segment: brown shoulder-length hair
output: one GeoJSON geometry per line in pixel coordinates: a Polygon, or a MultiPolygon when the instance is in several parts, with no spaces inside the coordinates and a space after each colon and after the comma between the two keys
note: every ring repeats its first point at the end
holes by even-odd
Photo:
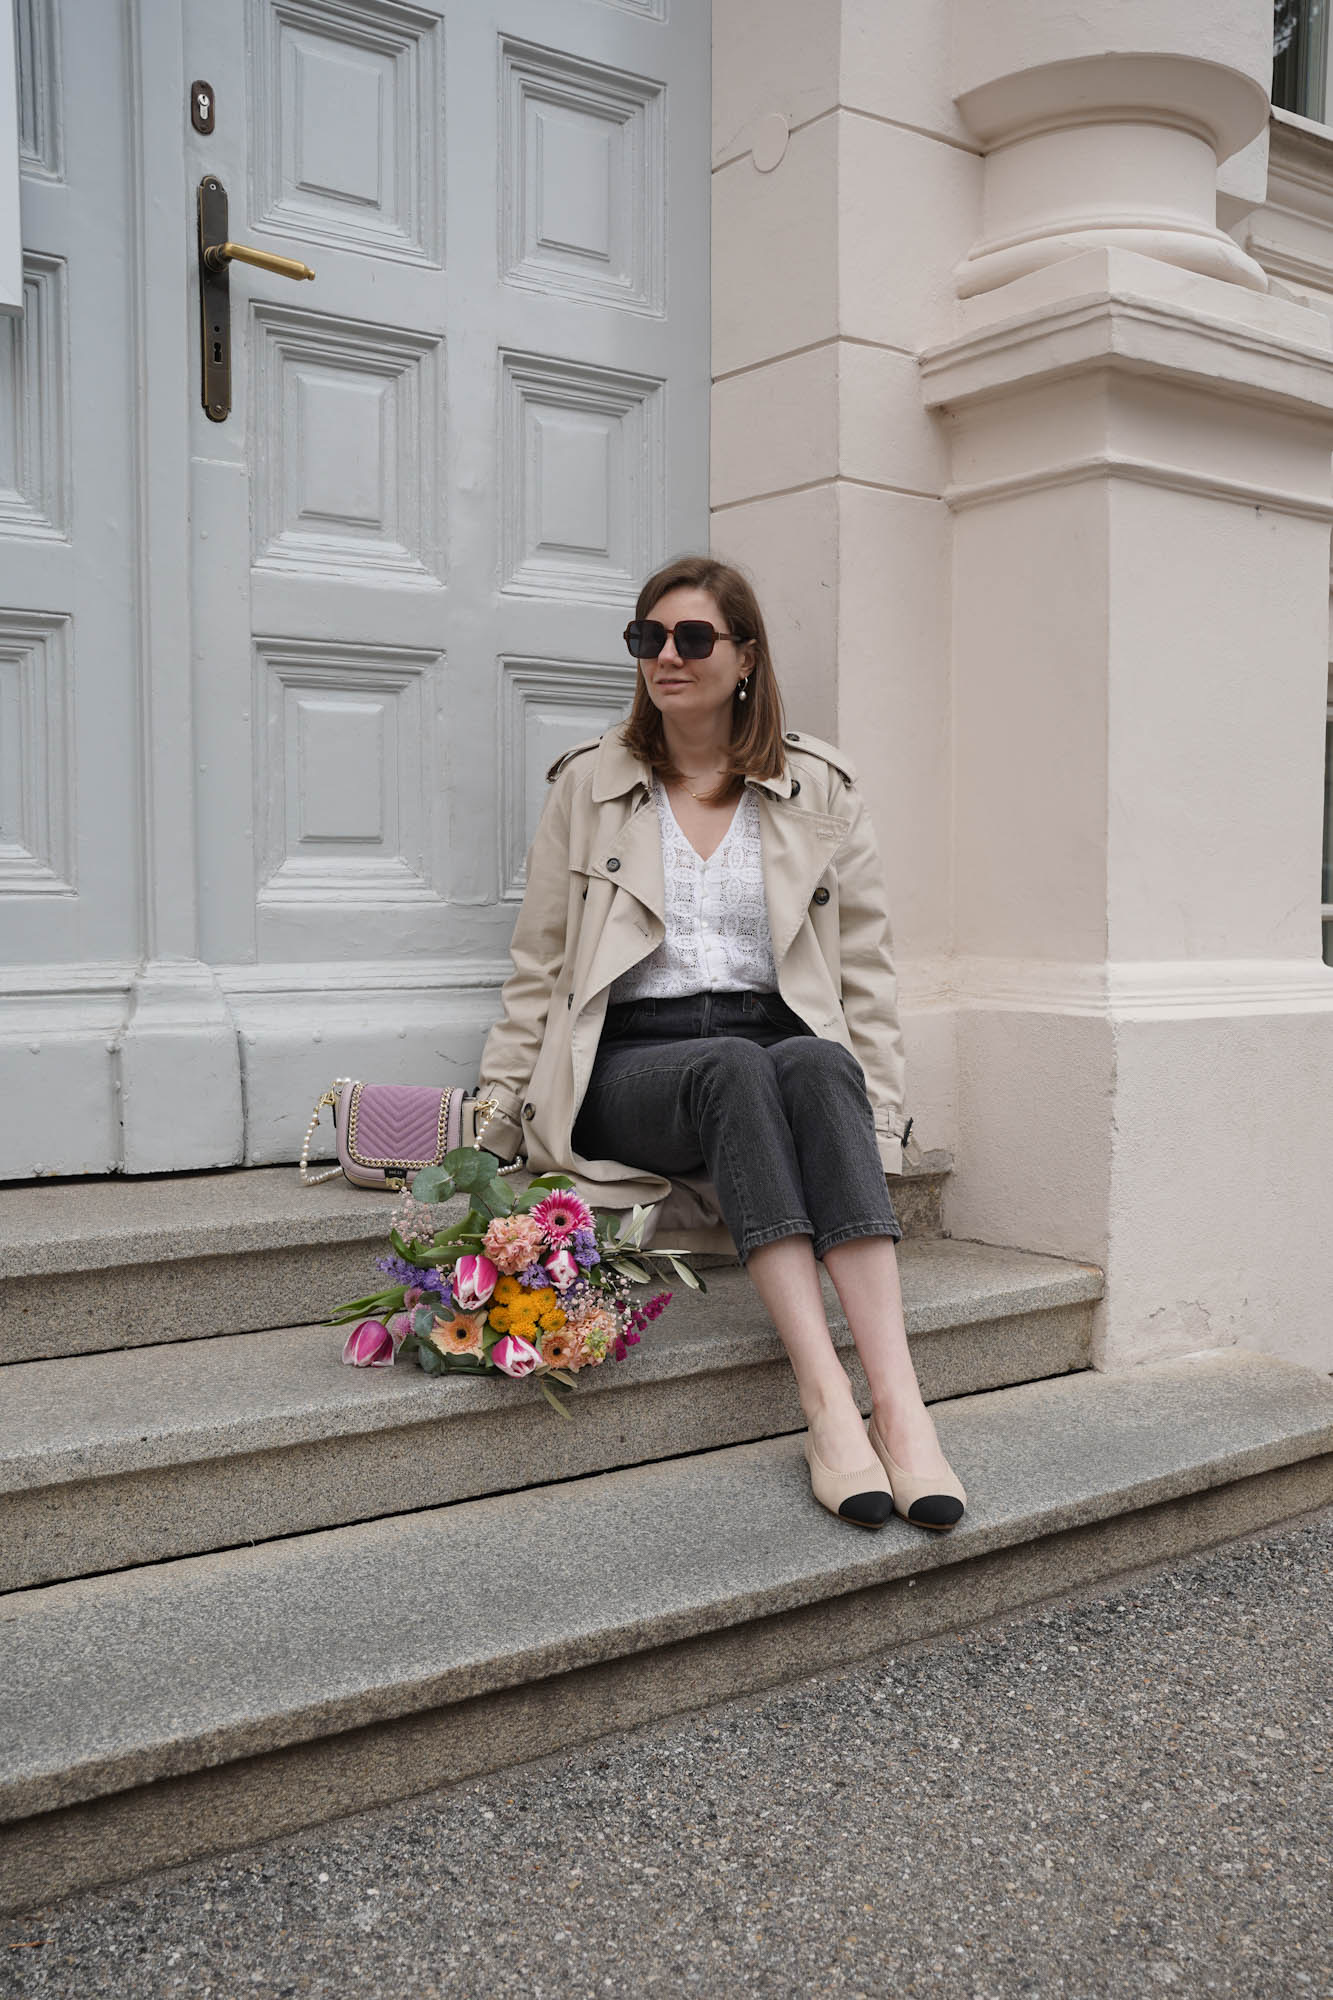
{"type": "MultiPolygon", "coordinates": [[[[753,648],[753,667],[745,684],[748,696],[744,704],[733,698],[731,739],[726,775],[708,801],[716,804],[738,794],[746,777],[769,779],[780,776],[784,768],[784,715],[764,622],[752,584],[740,569],[707,555],[681,555],[644,582],[636,601],[635,619],[645,619],[665,595],[681,587],[708,591],[717,604],[729,633],[753,648]]],[[[652,702],[640,672],[624,736],[627,747],[661,778],[674,781],[682,776],[668,754],[660,712],[652,702]]]]}

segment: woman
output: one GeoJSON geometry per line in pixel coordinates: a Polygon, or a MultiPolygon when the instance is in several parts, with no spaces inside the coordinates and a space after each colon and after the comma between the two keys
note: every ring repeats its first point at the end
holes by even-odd
{"type": "Polygon", "coordinates": [[[884,1174],[901,1166],[903,1062],[884,890],[871,827],[847,760],[817,739],[786,730],[760,608],[745,576],[710,557],[683,557],[645,583],[625,637],[640,670],[629,721],[560,758],[532,849],[503,1008],[482,1055],[483,1090],[499,1104],[485,1144],[505,1158],[523,1148],[536,1171],[568,1171],[587,1198],[617,1208],[691,1191],[720,1216],[788,1351],[808,1425],[804,1446],[815,1496],[838,1516],[869,1528],[896,1511],[920,1526],[945,1530],[961,1516],[966,1496],[942,1453],[908,1355],[894,1242],[901,1237],[884,1174]],[[823,1260],[845,1310],[874,1400],[869,1437],[827,1329],[816,1260],[823,1260]]]}

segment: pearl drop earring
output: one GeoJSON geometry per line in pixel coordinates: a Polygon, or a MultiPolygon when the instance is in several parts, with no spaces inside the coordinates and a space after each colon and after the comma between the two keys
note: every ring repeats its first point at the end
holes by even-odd
{"type": "Polygon", "coordinates": [[[742,677],[737,686],[737,699],[741,702],[748,700],[748,693],[746,685],[746,677],[742,677]]]}

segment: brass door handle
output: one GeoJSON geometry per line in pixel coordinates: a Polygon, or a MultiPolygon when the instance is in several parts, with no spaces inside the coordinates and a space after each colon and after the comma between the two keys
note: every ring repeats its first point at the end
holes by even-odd
{"type": "Polygon", "coordinates": [[[315,272],[305,263],[231,241],[228,236],[228,204],[226,188],[214,175],[206,175],[197,189],[197,229],[201,354],[201,402],[210,421],[223,423],[231,411],[231,357],[230,264],[236,260],[293,280],[314,280],[315,272]]]}
{"type": "Polygon", "coordinates": [[[226,241],[204,246],[203,262],[210,271],[220,271],[233,261],[240,261],[275,274],[295,280],[314,280],[316,272],[305,263],[241,244],[226,241]]]}

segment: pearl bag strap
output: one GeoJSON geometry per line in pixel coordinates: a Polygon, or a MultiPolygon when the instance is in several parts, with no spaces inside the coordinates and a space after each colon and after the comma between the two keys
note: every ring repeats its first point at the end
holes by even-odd
{"type": "Polygon", "coordinates": [[[318,1099],[305,1134],[300,1157],[300,1175],[302,1184],[306,1186],[316,1186],[339,1176],[343,1171],[340,1163],[330,1169],[313,1174],[309,1173],[309,1154],[312,1141],[323,1109],[327,1106],[336,1107],[340,1088],[350,1084],[351,1078],[338,1078],[331,1089],[325,1091],[318,1099]]]}

